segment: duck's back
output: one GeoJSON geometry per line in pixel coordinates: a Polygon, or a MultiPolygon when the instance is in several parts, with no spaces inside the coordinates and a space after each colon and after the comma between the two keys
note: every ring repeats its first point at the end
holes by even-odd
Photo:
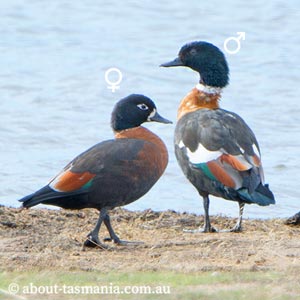
{"type": "Polygon", "coordinates": [[[142,127],[126,130],[116,133],[116,139],[102,142],[92,147],[78,156],[69,163],[49,184],[38,191],[21,199],[25,207],[30,207],[40,203],[59,206],[67,209],[95,208],[100,209],[104,207],[111,208],[124,205],[132,202],[138,199],[150,190],[163,173],[168,163],[168,154],[165,146],[161,139],[150,131],[142,127]]]}
{"type": "Polygon", "coordinates": [[[148,141],[137,139],[131,139],[123,138],[114,140],[113,147],[108,147],[106,155],[104,155],[105,160],[98,160],[103,161],[103,165],[101,169],[97,170],[93,183],[89,193],[89,203],[93,203],[95,208],[108,207],[113,207],[125,205],[138,199],[149,191],[161,176],[166,166],[159,148],[154,144],[148,141]]]}
{"type": "Polygon", "coordinates": [[[253,133],[241,117],[234,113],[219,108],[215,109],[207,109],[203,108],[183,115],[178,121],[175,132],[175,151],[177,159],[184,173],[202,195],[212,194],[226,199],[251,203],[257,203],[261,205],[268,205],[273,197],[268,192],[268,190],[261,192],[265,195],[259,196],[256,191],[258,189],[264,190],[264,183],[263,170],[261,165],[259,147],[256,139],[253,133]]]}
{"type": "Polygon", "coordinates": [[[134,201],[146,194],[162,175],[168,163],[168,153],[165,145],[159,137],[142,126],[139,127],[115,133],[115,139],[113,145],[109,146],[103,157],[104,164],[102,169],[97,171],[97,175],[90,193],[90,197],[96,205],[101,197],[101,205],[104,207],[112,207],[125,205],[134,201]]]}

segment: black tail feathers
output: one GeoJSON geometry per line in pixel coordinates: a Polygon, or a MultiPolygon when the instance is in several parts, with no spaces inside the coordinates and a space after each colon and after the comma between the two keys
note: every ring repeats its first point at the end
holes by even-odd
{"type": "Polygon", "coordinates": [[[268,184],[263,185],[260,183],[256,189],[251,193],[250,194],[248,189],[243,188],[237,191],[242,200],[247,203],[255,203],[262,206],[266,206],[271,204],[275,204],[275,199],[273,194],[269,188],[268,184]]]}
{"type": "Polygon", "coordinates": [[[88,201],[88,190],[84,189],[77,190],[72,192],[59,192],[52,189],[48,186],[46,186],[34,193],[24,197],[18,201],[22,202],[22,207],[29,208],[39,204],[53,205],[64,208],[71,209],[79,209],[87,207],[90,207],[88,201]]]}
{"type": "Polygon", "coordinates": [[[53,191],[47,186],[44,187],[36,192],[26,196],[17,201],[22,202],[22,206],[26,208],[29,208],[44,202],[46,200],[53,197],[53,191]],[[48,197],[51,195],[52,197],[48,197]]]}

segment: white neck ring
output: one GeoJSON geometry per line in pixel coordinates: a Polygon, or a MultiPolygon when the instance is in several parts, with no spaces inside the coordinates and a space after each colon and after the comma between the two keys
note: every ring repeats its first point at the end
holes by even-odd
{"type": "Polygon", "coordinates": [[[196,86],[196,90],[197,88],[198,90],[208,94],[220,94],[222,92],[222,88],[218,87],[216,87],[200,84],[202,83],[198,83],[196,86]]]}

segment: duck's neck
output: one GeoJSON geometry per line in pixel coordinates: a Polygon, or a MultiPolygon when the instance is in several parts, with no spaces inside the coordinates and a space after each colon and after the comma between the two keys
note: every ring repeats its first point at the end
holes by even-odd
{"type": "Polygon", "coordinates": [[[219,108],[219,102],[221,95],[222,89],[217,87],[213,87],[205,85],[198,83],[195,88],[190,91],[182,100],[179,106],[178,111],[177,118],[178,120],[184,115],[190,112],[205,108],[210,109],[215,109],[219,108]]]}
{"type": "Polygon", "coordinates": [[[139,139],[146,140],[155,144],[160,144],[162,141],[158,136],[149,130],[142,126],[138,126],[140,127],[136,127],[114,132],[115,136],[115,138],[120,138],[139,139]]]}

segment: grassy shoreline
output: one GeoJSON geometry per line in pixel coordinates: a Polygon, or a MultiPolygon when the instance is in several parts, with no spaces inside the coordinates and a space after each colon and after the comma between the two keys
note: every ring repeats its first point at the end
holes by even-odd
{"type": "Polygon", "coordinates": [[[255,272],[244,271],[232,272],[212,272],[190,273],[158,272],[110,273],[102,273],[98,271],[87,272],[79,271],[71,271],[67,272],[59,271],[40,271],[33,270],[24,272],[3,272],[0,276],[0,296],[5,296],[9,299],[14,299],[14,296],[9,293],[10,284],[15,283],[18,287],[18,291],[17,296],[25,297],[25,299],[40,299],[41,295],[46,299],[78,299],[82,299],[83,294],[88,295],[88,299],[99,299],[100,294],[102,299],[197,299],[293,299],[299,299],[300,295],[300,284],[297,270],[290,270],[287,272],[261,271],[255,272]],[[127,287],[134,288],[132,293],[124,294],[122,291],[127,287]],[[157,294],[152,294],[157,288],[161,288],[157,294]],[[152,289],[152,293],[145,289],[146,286],[152,289]]]}
{"type": "MultiPolygon", "coordinates": [[[[56,285],[84,286],[89,285],[96,286],[113,284],[122,288],[127,285],[148,285],[152,286],[169,285],[171,294],[119,294],[101,295],[101,299],[257,299],[300,299],[300,226],[291,227],[284,224],[285,219],[271,219],[265,220],[245,219],[243,233],[232,233],[190,234],[182,232],[184,228],[196,228],[202,224],[204,217],[185,213],[177,213],[172,211],[154,212],[150,210],[135,212],[119,209],[114,210],[111,215],[113,226],[122,239],[143,241],[144,244],[137,246],[118,246],[108,243],[110,250],[103,250],[96,248],[82,248],[86,235],[93,226],[98,217],[96,211],[87,209],[78,211],[40,209],[22,210],[14,208],[0,207],[0,290],[0,299],[40,299],[41,295],[19,293],[14,296],[6,293],[10,283],[16,283],[22,288],[31,283],[37,286],[56,285]]],[[[212,216],[212,222],[219,229],[229,228],[235,224],[235,219],[222,216],[212,216]]],[[[61,293],[43,295],[43,299],[82,299],[82,295],[61,293]]],[[[107,237],[107,232],[103,228],[100,232],[101,238],[107,237]]],[[[88,299],[97,299],[99,295],[88,294],[88,299]]]]}

